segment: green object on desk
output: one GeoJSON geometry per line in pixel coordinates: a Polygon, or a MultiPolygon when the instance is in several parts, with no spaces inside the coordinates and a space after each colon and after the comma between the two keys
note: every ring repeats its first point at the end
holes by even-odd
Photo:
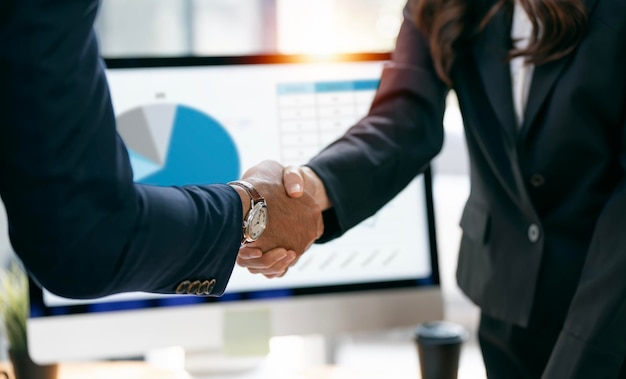
{"type": "Polygon", "coordinates": [[[269,340],[271,337],[271,312],[269,308],[262,308],[251,310],[227,310],[224,315],[224,354],[232,356],[256,356],[267,355],[269,352],[269,340]]]}

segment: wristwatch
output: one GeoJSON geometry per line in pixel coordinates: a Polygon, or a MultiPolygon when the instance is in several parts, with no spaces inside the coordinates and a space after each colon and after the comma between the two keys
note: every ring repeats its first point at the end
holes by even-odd
{"type": "Polygon", "coordinates": [[[233,181],[228,183],[228,185],[237,186],[245,190],[249,196],[251,201],[250,209],[248,213],[244,218],[242,228],[242,244],[250,243],[256,241],[263,234],[268,222],[268,209],[265,200],[254,187],[253,185],[245,181],[240,180],[238,181],[233,181]]]}

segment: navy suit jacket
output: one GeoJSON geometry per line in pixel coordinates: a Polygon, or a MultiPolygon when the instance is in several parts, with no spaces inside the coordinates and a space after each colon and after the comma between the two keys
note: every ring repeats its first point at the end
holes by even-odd
{"type": "MultiPolygon", "coordinates": [[[[464,121],[471,168],[471,192],[461,220],[463,230],[457,274],[460,287],[486,314],[524,327],[547,325],[562,330],[543,377],[547,379],[576,378],[616,378],[626,354],[626,6],[625,0],[583,0],[589,12],[588,31],[577,49],[567,57],[535,68],[522,127],[517,127],[512,97],[511,75],[506,57],[511,46],[510,20],[501,10],[474,41],[461,51],[451,73],[464,121]]],[[[308,163],[322,179],[334,206],[335,222],[326,222],[324,239],[334,238],[370,215],[400,191],[440,150],[443,139],[442,121],[448,88],[436,76],[426,40],[406,12],[392,60],[385,68],[377,95],[368,116],[308,163]]]]}
{"type": "Polygon", "coordinates": [[[192,186],[175,188],[134,185],[125,146],[117,134],[115,120],[93,26],[99,2],[95,0],[2,0],[0,8],[0,192],[7,211],[10,237],[15,250],[33,276],[46,288],[62,296],[87,298],[125,291],[175,292],[177,285],[186,280],[215,281],[212,296],[223,292],[231,274],[241,239],[242,205],[236,191],[225,185],[192,186]]]}

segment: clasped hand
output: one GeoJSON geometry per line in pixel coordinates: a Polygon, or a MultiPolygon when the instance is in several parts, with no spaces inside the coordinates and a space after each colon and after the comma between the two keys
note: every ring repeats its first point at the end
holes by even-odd
{"type": "Polygon", "coordinates": [[[265,161],[244,172],[242,179],[254,185],[258,192],[264,196],[268,209],[268,224],[263,234],[257,241],[242,246],[237,257],[237,264],[248,269],[251,273],[264,275],[269,278],[279,277],[284,275],[290,267],[296,263],[299,258],[323,233],[322,208],[328,206],[327,201],[319,200],[326,197],[324,191],[317,188],[322,184],[311,179],[311,173],[302,168],[289,167],[285,168],[275,161],[265,161]]]}

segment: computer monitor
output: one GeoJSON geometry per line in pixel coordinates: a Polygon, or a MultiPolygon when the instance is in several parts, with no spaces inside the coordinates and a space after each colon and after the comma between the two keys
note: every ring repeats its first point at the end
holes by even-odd
{"type": "MultiPolygon", "coordinates": [[[[33,360],[40,362],[137,356],[157,347],[180,346],[186,349],[223,349],[231,338],[246,340],[241,334],[250,324],[266,324],[268,336],[339,333],[380,330],[417,324],[422,321],[441,318],[443,313],[438,271],[430,172],[426,171],[381,210],[333,242],[314,245],[284,277],[270,280],[236,266],[223,298],[214,298],[128,293],[87,301],[63,299],[32,285],[28,326],[29,349],[33,360]]],[[[316,58],[281,56],[115,59],[107,61],[107,74],[119,132],[127,144],[136,182],[165,185],[222,183],[239,178],[243,170],[265,159],[276,160],[285,164],[301,164],[344,132],[368,111],[389,54],[368,54],[316,58]]]]}

